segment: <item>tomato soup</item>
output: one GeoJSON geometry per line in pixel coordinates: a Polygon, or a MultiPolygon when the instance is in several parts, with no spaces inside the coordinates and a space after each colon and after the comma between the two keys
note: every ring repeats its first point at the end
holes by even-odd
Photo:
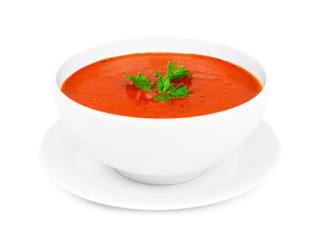
{"type": "Polygon", "coordinates": [[[133,117],[152,118],[176,118],[197,116],[214,113],[235,107],[246,102],[254,97],[262,90],[262,86],[258,80],[250,73],[241,67],[226,61],[208,56],[193,54],[171,53],[137,53],[109,58],[98,61],[82,68],[71,75],[62,85],[61,90],[64,94],[76,102],[90,108],[108,113],[133,117]],[[158,94],[156,84],[158,78],[156,74],[151,72],[158,69],[162,77],[166,75],[168,62],[174,62],[178,62],[176,66],[182,65],[192,73],[192,76],[186,76],[182,79],[171,80],[175,85],[184,84],[190,91],[188,97],[177,98],[173,97],[164,101],[153,99],[153,96],[158,94]],[[155,87],[145,91],[137,87],[125,74],[138,75],[138,71],[149,77],[149,81],[155,83],[155,87]]]}

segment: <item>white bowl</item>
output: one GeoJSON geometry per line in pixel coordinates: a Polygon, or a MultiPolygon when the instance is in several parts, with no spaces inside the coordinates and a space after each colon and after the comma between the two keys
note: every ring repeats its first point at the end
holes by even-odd
{"type": "Polygon", "coordinates": [[[232,48],[204,41],[175,38],[144,38],[142,39],[126,40],[108,43],[89,49],[75,55],[62,64],[54,79],[54,95],[62,120],[66,125],[81,142],[86,149],[99,160],[116,169],[123,175],[140,182],[155,184],[170,184],[182,182],[193,178],[199,175],[208,168],[212,167],[224,159],[224,157],[235,150],[248,139],[260,121],[266,105],[267,99],[268,86],[264,71],[256,61],[247,55],[232,48]],[[60,88],[62,84],[72,73],[85,66],[101,59],[126,54],[140,52],[170,52],[202,54],[218,58],[237,64],[252,73],[263,85],[263,89],[257,96],[245,103],[238,106],[221,112],[193,117],[164,119],[127,117],[94,110],[79,104],[69,98],[61,92],[60,88]]]}

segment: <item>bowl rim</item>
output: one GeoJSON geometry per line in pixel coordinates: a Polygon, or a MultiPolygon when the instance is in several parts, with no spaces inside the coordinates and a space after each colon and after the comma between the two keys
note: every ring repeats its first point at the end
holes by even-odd
{"type": "MultiPolygon", "coordinates": [[[[53,87],[54,92],[58,94],[63,99],[73,106],[88,112],[92,114],[97,114],[103,116],[111,117],[117,119],[134,119],[144,121],[173,121],[192,120],[217,116],[220,116],[244,108],[249,105],[253,102],[260,96],[264,94],[268,90],[270,81],[267,77],[264,66],[262,66],[260,62],[250,55],[236,48],[227,45],[205,40],[198,39],[192,38],[170,37],[142,37],[140,38],[129,38],[105,42],[85,49],[81,51],[75,53],[70,56],[59,65],[55,69],[52,81],[53,87]],[[221,47],[228,48],[230,51],[234,51],[249,59],[254,62],[260,69],[262,73],[265,82],[264,84],[258,79],[262,86],[262,90],[255,96],[249,100],[241,104],[231,108],[222,111],[194,116],[185,117],[163,118],[156,118],[136,117],[109,113],[94,109],[81,104],[73,100],[65,95],[58,86],[57,78],[59,73],[63,66],[75,57],[91,50],[102,47],[106,45],[124,42],[132,41],[161,40],[161,39],[165,40],[188,41],[193,41],[216,45],[221,47]]],[[[252,74],[250,71],[242,67],[243,68],[252,74]]],[[[198,55],[204,55],[203,53],[198,55]]],[[[121,56],[120,54],[115,56],[121,56]]]]}

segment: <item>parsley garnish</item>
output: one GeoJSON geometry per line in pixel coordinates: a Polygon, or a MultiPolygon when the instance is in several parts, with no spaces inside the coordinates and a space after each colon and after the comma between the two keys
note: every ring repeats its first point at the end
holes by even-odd
{"type": "Polygon", "coordinates": [[[152,82],[149,83],[149,77],[145,76],[141,73],[139,71],[138,76],[127,74],[129,73],[126,73],[126,77],[127,77],[131,80],[132,80],[135,85],[141,89],[146,90],[148,90],[154,86],[154,83],[152,82]]]}
{"type": "Polygon", "coordinates": [[[163,93],[173,85],[173,84],[170,83],[170,80],[175,79],[181,79],[185,76],[190,76],[192,75],[190,71],[189,70],[185,70],[183,65],[179,65],[175,71],[174,72],[174,68],[176,64],[176,62],[172,63],[168,62],[167,68],[167,72],[166,76],[162,77],[157,69],[156,71],[153,71],[153,73],[157,74],[158,78],[157,85],[158,91],[161,95],[163,93]]]}
{"type": "Polygon", "coordinates": [[[185,85],[181,84],[178,87],[176,84],[172,84],[172,85],[168,91],[167,91],[165,95],[159,96],[160,95],[153,96],[154,99],[161,100],[166,100],[172,97],[181,98],[179,97],[187,96],[185,97],[189,96],[189,94],[190,90],[187,90],[185,85]]]}
{"type": "Polygon", "coordinates": [[[159,93],[163,93],[169,88],[174,84],[172,84],[170,83],[170,79],[168,78],[163,78],[160,74],[158,70],[152,72],[155,73],[156,73],[158,77],[157,84],[158,91],[159,93]]]}
{"type": "Polygon", "coordinates": [[[179,65],[174,72],[174,68],[176,64],[176,62],[172,63],[168,62],[167,68],[167,72],[166,76],[162,77],[160,74],[158,70],[152,72],[157,74],[158,78],[157,85],[158,91],[160,94],[167,93],[164,95],[157,95],[153,97],[154,99],[161,100],[166,100],[172,97],[181,98],[179,97],[185,96],[189,96],[189,94],[190,90],[186,90],[186,86],[182,84],[178,86],[170,82],[170,80],[177,79],[181,79],[185,76],[190,76],[192,75],[190,71],[189,70],[185,70],[183,65],[179,65]]]}
{"type": "MultiPolygon", "coordinates": [[[[175,71],[174,69],[176,62],[172,63],[168,62],[167,69],[167,73],[164,77],[160,75],[158,70],[152,72],[159,76],[156,84],[158,91],[160,95],[153,96],[154,99],[159,100],[166,100],[172,97],[180,98],[184,96],[188,98],[190,90],[185,89],[188,88],[183,84],[177,85],[170,82],[170,80],[177,79],[181,79],[186,76],[190,76],[192,75],[189,70],[185,70],[183,65],[178,65],[175,71]]],[[[126,73],[126,77],[127,77],[139,88],[144,90],[148,90],[154,86],[154,82],[149,82],[149,77],[145,76],[139,72],[137,76],[126,73]]]]}

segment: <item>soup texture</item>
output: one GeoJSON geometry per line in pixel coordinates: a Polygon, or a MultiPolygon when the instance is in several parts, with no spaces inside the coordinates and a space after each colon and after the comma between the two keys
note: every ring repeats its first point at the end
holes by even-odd
{"type": "Polygon", "coordinates": [[[152,118],[173,118],[190,117],[214,113],[235,107],[246,102],[254,97],[262,90],[262,86],[258,80],[250,73],[241,67],[226,61],[208,56],[193,54],[171,53],[136,53],[103,59],[91,64],[80,69],[67,78],[62,85],[61,90],[64,94],[76,102],[90,108],[108,113],[133,117],[152,118]],[[186,76],[182,79],[171,80],[171,83],[178,85],[182,83],[190,90],[188,97],[177,98],[173,97],[164,101],[153,99],[153,95],[158,95],[156,84],[158,78],[156,74],[151,72],[158,69],[162,77],[166,75],[168,62],[174,62],[178,62],[176,66],[182,65],[192,73],[192,76],[186,76]],[[138,75],[138,71],[149,77],[149,81],[155,83],[156,86],[146,91],[137,87],[125,74],[138,75]]]}

